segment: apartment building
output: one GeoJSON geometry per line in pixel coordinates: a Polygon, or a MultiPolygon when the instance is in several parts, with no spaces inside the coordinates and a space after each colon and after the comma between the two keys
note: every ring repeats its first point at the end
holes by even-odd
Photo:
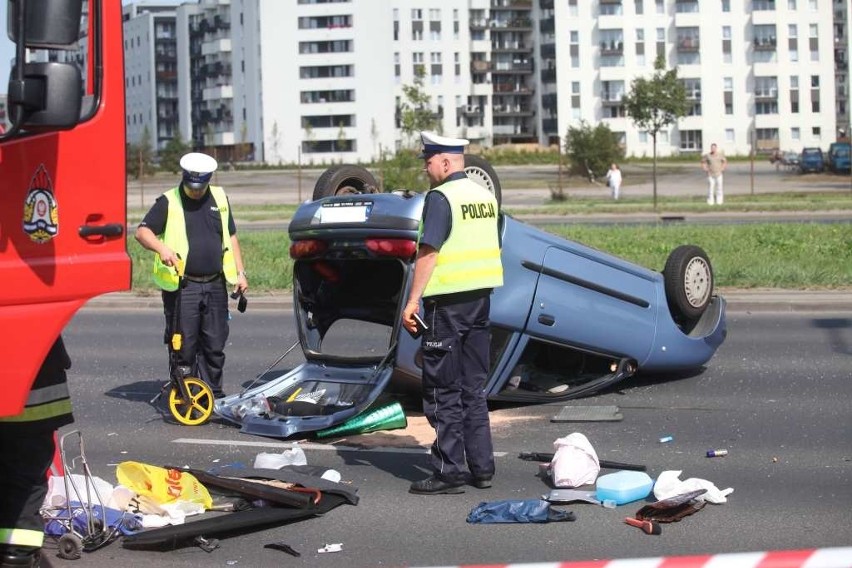
{"type": "Polygon", "coordinates": [[[153,149],[160,150],[179,133],[183,139],[187,139],[187,130],[179,130],[177,65],[178,61],[176,45],[177,32],[175,3],[157,2],[141,2],[123,6],[123,28],[124,34],[127,142],[136,144],[141,143],[146,134],[153,149]]]}
{"type": "MultiPolygon", "coordinates": [[[[651,155],[651,137],[634,127],[621,102],[635,77],[652,74],[656,55],[663,55],[669,68],[676,66],[690,98],[689,114],[658,137],[658,155],[698,152],[715,141],[729,154],[827,145],[848,126],[849,8],[847,0],[389,0],[201,0],[174,7],[176,27],[177,111],[181,134],[198,148],[214,148],[224,156],[274,163],[324,163],[374,160],[381,152],[417,143],[403,138],[399,122],[405,87],[420,73],[444,134],[463,136],[482,146],[516,143],[557,144],[572,124],[605,122],[619,135],[628,155],[651,155]]],[[[157,34],[154,21],[147,27],[152,38],[157,34]]]]}

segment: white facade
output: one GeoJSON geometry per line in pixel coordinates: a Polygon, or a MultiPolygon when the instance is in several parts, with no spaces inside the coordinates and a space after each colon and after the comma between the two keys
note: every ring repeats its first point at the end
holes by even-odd
{"type": "Polygon", "coordinates": [[[126,139],[129,144],[139,144],[142,140],[144,131],[147,127],[152,148],[156,148],[155,90],[154,69],[153,28],[153,16],[149,13],[134,14],[134,6],[126,6],[124,10],[126,17],[123,26],[124,33],[125,73],[125,87],[126,139]]]}
{"type": "MultiPolygon", "coordinates": [[[[426,70],[424,84],[445,135],[464,136],[485,147],[510,140],[548,144],[564,137],[570,125],[606,123],[620,135],[629,156],[651,155],[652,140],[633,125],[620,103],[635,77],[652,74],[657,52],[665,54],[667,69],[676,66],[692,97],[691,113],[658,137],[658,155],[697,152],[715,142],[728,154],[747,154],[754,149],[798,150],[807,146],[827,146],[848,121],[849,32],[847,0],[463,0],[317,1],[307,0],[199,0],[177,8],[177,65],[180,132],[196,146],[251,144],[255,151],[247,158],[268,163],[320,163],[368,161],[417,140],[403,140],[396,114],[405,85],[413,85],[416,66],[426,70]],[[199,17],[207,21],[203,39],[199,39],[199,17]]],[[[149,94],[132,93],[128,87],[128,139],[137,135],[146,115],[154,112],[149,94]]],[[[144,66],[153,64],[153,55],[129,51],[127,75],[145,84],[144,66]]],[[[126,38],[142,32],[127,27],[145,24],[142,18],[125,22],[126,38]]]]}
{"type": "Polygon", "coordinates": [[[715,142],[728,154],[748,154],[753,146],[758,150],[777,148],[797,150],[807,146],[827,146],[835,137],[836,118],[833,11],[830,0],[804,0],[700,2],[696,1],[658,2],[648,0],[607,3],[612,14],[601,15],[602,2],[556,2],[559,101],[559,132],[563,134],[582,119],[592,124],[604,120],[614,132],[622,133],[628,155],[652,155],[651,136],[637,130],[628,118],[607,118],[602,98],[604,83],[610,80],[627,92],[634,77],[652,74],[659,43],[666,56],[667,68],[677,66],[679,79],[688,80],[700,113],[685,117],[658,137],[658,155],[700,151],[715,142]],[[623,49],[620,56],[607,58],[601,45],[604,37],[622,37],[623,49]],[[580,56],[573,61],[568,52],[572,38],[579,43],[580,56]],[[561,94],[579,92],[580,108],[573,107],[571,98],[561,94]]]}

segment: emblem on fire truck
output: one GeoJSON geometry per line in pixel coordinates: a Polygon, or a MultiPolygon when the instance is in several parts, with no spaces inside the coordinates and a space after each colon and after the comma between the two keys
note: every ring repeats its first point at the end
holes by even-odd
{"type": "Polygon", "coordinates": [[[43,165],[40,165],[31,179],[24,206],[23,231],[27,233],[31,240],[39,244],[47,242],[58,234],[58,209],[56,200],[53,194],[52,181],[43,165]]]}

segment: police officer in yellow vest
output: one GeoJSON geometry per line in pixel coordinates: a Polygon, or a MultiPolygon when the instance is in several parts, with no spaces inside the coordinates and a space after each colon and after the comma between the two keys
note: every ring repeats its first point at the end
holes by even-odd
{"type": "Polygon", "coordinates": [[[201,376],[210,386],[216,398],[224,396],[222,378],[225,358],[224,349],[229,334],[227,285],[233,286],[235,292],[245,292],[248,286],[234,221],[228,199],[222,187],[208,185],[218,164],[215,159],[203,153],[188,153],[181,158],[182,182],[160,196],[139,225],[135,236],[142,246],[156,253],[154,261],[154,281],[162,290],[166,323],[165,342],[169,341],[176,303],[180,306],[179,320],[183,338],[178,364],[192,368],[194,376],[201,376]],[[176,267],[180,261],[184,263],[184,274],[179,291],[176,267]],[[181,302],[176,302],[179,292],[181,302]]]}
{"type": "Polygon", "coordinates": [[[429,329],[422,335],[423,365],[422,391],[424,413],[436,432],[436,439],[431,448],[432,476],[411,484],[410,492],[418,494],[461,493],[466,482],[478,488],[490,488],[495,469],[488,411],[484,390],[490,363],[489,315],[491,290],[503,284],[498,229],[498,205],[494,196],[486,189],[468,179],[464,171],[464,149],[468,140],[449,138],[422,131],[423,157],[431,188],[425,199],[420,240],[408,302],[403,312],[402,323],[410,332],[417,330],[413,315],[419,313],[421,297],[424,305],[423,319],[429,329]]]}
{"type": "Polygon", "coordinates": [[[69,392],[66,380],[66,369],[70,368],[71,362],[60,335],[49,350],[35,378],[23,411],[18,415],[0,418],[0,505],[0,568],[41,566],[47,568],[48,562],[39,554],[44,537],[44,523],[39,512],[47,492],[47,472],[55,455],[54,433],[60,427],[73,422],[69,392]]]}

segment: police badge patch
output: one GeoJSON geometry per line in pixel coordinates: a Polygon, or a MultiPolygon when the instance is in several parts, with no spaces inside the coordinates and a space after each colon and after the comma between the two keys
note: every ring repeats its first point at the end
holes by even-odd
{"type": "Polygon", "coordinates": [[[25,199],[24,208],[23,229],[32,241],[41,244],[46,242],[58,234],[58,206],[53,194],[52,182],[43,164],[39,166],[30,183],[28,193],[25,199]]]}

